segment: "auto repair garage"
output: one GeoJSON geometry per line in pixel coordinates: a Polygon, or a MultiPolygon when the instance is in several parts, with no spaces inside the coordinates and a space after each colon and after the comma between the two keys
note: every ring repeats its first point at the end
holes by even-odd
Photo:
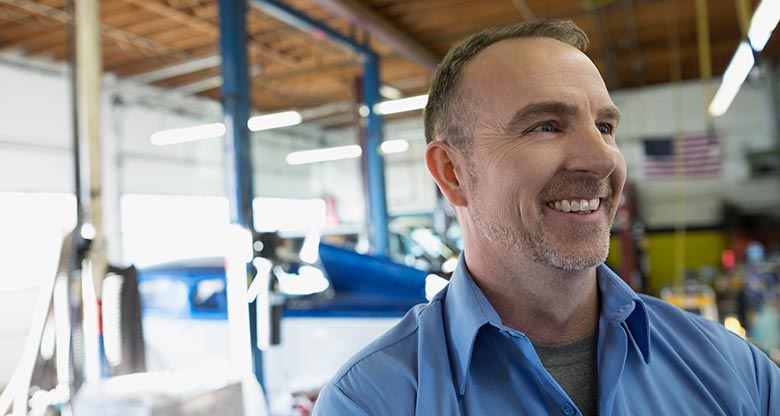
{"type": "Polygon", "coordinates": [[[606,264],[635,291],[656,297],[728,328],[780,364],[780,36],[775,28],[780,17],[777,0],[425,0],[0,0],[0,414],[62,415],[310,415],[320,390],[350,357],[395,325],[413,306],[426,303],[447,285],[458,265],[467,232],[426,168],[425,108],[434,71],[453,45],[484,28],[549,18],[571,19],[590,37],[587,51],[622,116],[615,140],[627,166],[627,180],[611,226],[606,264]]]}

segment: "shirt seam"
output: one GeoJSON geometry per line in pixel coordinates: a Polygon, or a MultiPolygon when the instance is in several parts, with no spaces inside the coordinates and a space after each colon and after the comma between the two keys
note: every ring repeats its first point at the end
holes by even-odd
{"type": "Polygon", "coordinates": [[[341,394],[353,404],[357,407],[365,414],[369,414],[368,411],[359,404],[351,397],[337,384],[333,386],[338,389],[341,394]]]}
{"type": "MultiPolygon", "coordinates": [[[[417,321],[414,330],[405,336],[399,339],[392,343],[370,352],[363,357],[351,364],[348,370],[347,370],[337,379],[335,384],[339,386],[347,375],[349,375],[360,363],[374,355],[378,353],[394,346],[406,340],[412,336],[419,332],[419,321],[417,321]]],[[[424,306],[416,316],[419,317],[428,307],[434,303],[441,303],[440,299],[432,302],[424,306]]],[[[339,387],[340,391],[342,389],[339,387]]]]}

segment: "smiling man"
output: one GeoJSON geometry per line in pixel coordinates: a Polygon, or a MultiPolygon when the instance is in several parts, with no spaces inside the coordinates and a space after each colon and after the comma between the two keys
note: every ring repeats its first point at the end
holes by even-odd
{"type": "Polygon", "coordinates": [[[415,307],[392,329],[349,361],[322,391],[314,413],[324,415],[531,415],[780,414],[780,370],[761,351],[712,322],[706,321],[653,298],[637,295],[603,264],[608,253],[610,228],[626,178],[626,165],[615,140],[621,114],[611,99],[599,72],[583,52],[589,43],[585,34],[570,21],[542,20],[482,31],[451,49],[434,76],[425,115],[427,167],[447,200],[453,205],[464,235],[464,252],[448,287],[427,304],[415,307]]]}

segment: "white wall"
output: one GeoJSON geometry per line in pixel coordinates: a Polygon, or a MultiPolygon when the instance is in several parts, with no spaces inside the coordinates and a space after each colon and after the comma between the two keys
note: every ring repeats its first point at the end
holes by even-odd
{"type": "MultiPolygon", "coordinates": [[[[222,138],[165,146],[153,146],[148,139],[153,132],[163,129],[189,126],[218,120],[218,111],[211,116],[152,107],[135,98],[123,99],[122,92],[127,86],[119,86],[109,75],[104,82],[103,117],[103,141],[115,143],[117,154],[106,154],[109,164],[105,169],[117,172],[118,188],[121,193],[141,193],[213,195],[224,194],[222,138]]],[[[0,61],[0,89],[4,98],[0,101],[0,191],[55,192],[73,192],[73,169],[71,111],[68,79],[62,67],[52,66],[48,69],[34,70],[36,64],[30,67],[14,66],[0,61]]],[[[302,129],[283,132],[253,132],[253,159],[255,166],[255,191],[258,196],[309,197],[319,192],[318,181],[313,181],[310,166],[289,168],[284,159],[287,153],[300,147],[302,129]]],[[[182,107],[186,108],[187,100],[183,99],[182,107]]],[[[193,99],[193,106],[202,104],[193,99]]]]}
{"type": "Polygon", "coordinates": [[[618,134],[618,143],[624,153],[629,170],[629,181],[638,182],[638,202],[640,214],[648,227],[655,228],[672,227],[681,217],[688,226],[702,225],[709,226],[721,223],[723,201],[729,201],[747,210],[752,210],[758,203],[763,208],[780,206],[780,186],[776,179],[750,179],[745,157],[746,151],[764,149],[777,145],[773,138],[774,126],[770,108],[770,99],[764,80],[744,85],[726,114],[713,120],[713,125],[722,145],[722,169],[720,178],[701,180],[690,180],[681,184],[671,180],[643,180],[641,169],[642,139],[649,137],[699,134],[707,131],[705,92],[710,88],[713,95],[718,85],[714,81],[709,87],[706,82],[692,81],[674,85],[666,85],[613,92],[613,99],[624,115],[618,134]]]}
{"type": "Polygon", "coordinates": [[[70,120],[70,102],[67,84],[63,82],[64,76],[54,76],[22,68],[0,65],[0,90],[2,94],[0,101],[0,191],[51,191],[60,192],[73,190],[73,172],[72,164],[68,162],[70,150],[71,125],[70,120]]]}
{"type": "MultiPolygon", "coordinates": [[[[421,117],[414,117],[386,123],[384,127],[384,140],[396,140],[401,139],[409,141],[409,148],[406,152],[384,155],[387,206],[389,215],[431,212],[435,203],[435,185],[424,164],[425,142],[421,117]]],[[[337,197],[340,215],[345,222],[359,223],[364,220],[365,200],[363,190],[363,181],[359,159],[344,161],[337,161],[320,164],[318,168],[322,170],[324,191],[337,197]]],[[[328,146],[356,144],[357,140],[355,130],[350,128],[326,133],[328,146]]]]}

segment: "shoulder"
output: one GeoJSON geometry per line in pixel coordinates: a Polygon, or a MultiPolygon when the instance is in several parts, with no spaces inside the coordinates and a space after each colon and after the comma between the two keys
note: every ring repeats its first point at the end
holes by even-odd
{"type": "Polygon", "coordinates": [[[656,336],[670,336],[684,338],[706,338],[720,346],[732,346],[740,348],[748,347],[749,343],[727,329],[723,325],[688,312],[657,298],[643,294],[639,295],[646,307],[651,327],[656,336]]]}
{"type": "Polygon", "coordinates": [[[654,343],[663,343],[676,345],[683,349],[698,353],[704,348],[711,347],[736,359],[746,359],[752,355],[750,349],[751,345],[745,340],[727,329],[719,323],[701,317],[681,309],[657,298],[645,295],[639,295],[646,306],[654,343]]]}
{"type": "Polygon", "coordinates": [[[730,380],[732,388],[736,388],[736,383],[742,384],[747,390],[764,398],[756,398],[766,404],[769,397],[780,394],[780,369],[761,351],[751,343],[728,330],[721,324],[692,314],[654,297],[640,295],[647,309],[652,335],[652,361],[662,361],[670,355],[693,367],[718,369],[717,373],[730,380]]]}
{"type": "Polygon", "coordinates": [[[318,407],[323,414],[340,414],[346,411],[356,411],[349,414],[369,414],[373,415],[394,414],[401,409],[414,409],[416,399],[418,367],[417,363],[418,355],[420,332],[426,330],[426,325],[436,325],[436,316],[441,317],[440,301],[434,301],[430,303],[415,306],[390,330],[364,348],[349,360],[323,389],[318,400],[318,407]]]}
{"type": "Polygon", "coordinates": [[[417,305],[407,312],[401,320],[388,331],[355,354],[335,375],[331,382],[340,383],[351,376],[362,374],[369,376],[375,375],[384,377],[387,373],[383,371],[388,367],[398,370],[411,369],[416,362],[416,352],[421,325],[424,325],[425,316],[431,314],[436,307],[434,303],[417,305]]]}

